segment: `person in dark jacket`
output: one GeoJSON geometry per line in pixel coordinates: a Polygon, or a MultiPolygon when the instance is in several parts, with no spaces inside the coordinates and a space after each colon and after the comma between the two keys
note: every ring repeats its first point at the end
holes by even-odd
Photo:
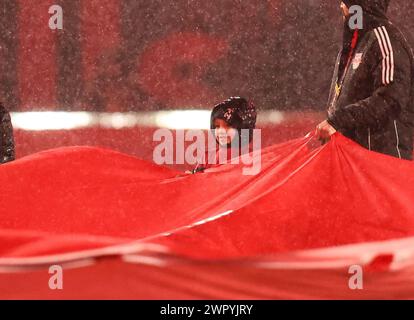
{"type": "Polygon", "coordinates": [[[4,106],[0,102],[0,159],[0,163],[6,163],[11,161],[15,159],[15,151],[14,144],[13,129],[9,112],[8,112],[4,106]]]}
{"type": "Polygon", "coordinates": [[[195,173],[203,171],[213,165],[218,164],[220,160],[227,161],[235,157],[241,156],[245,152],[250,152],[252,148],[251,143],[253,136],[253,130],[255,129],[257,114],[255,106],[252,102],[240,97],[232,97],[215,106],[212,111],[210,121],[210,127],[216,140],[216,148],[213,150],[208,150],[204,155],[203,163],[199,163],[190,173],[195,173]]]}
{"type": "Polygon", "coordinates": [[[390,0],[344,0],[341,5],[344,12],[345,19],[343,46],[337,61],[328,104],[328,119],[317,126],[317,136],[324,141],[328,140],[331,135],[337,131],[370,150],[389,155],[402,159],[413,159],[414,95],[414,63],[413,53],[404,36],[390,21],[386,15],[390,0]],[[348,12],[355,4],[363,9],[363,24],[361,29],[353,28],[349,22],[354,16],[348,12]]]}

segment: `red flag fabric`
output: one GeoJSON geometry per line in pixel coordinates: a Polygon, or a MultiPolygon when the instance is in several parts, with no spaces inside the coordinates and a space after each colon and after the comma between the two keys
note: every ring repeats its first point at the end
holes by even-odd
{"type": "MultiPolygon", "coordinates": [[[[396,252],[405,251],[406,268],[414,266],[414,255],[409,237],[414,236],[414,174],[412,162],[370,152],[337,133],[327,145],[311,150],[312,135],[270,147],[250,156],[253,164],[261,166],[256,175],[245,174],[253,165],[228,163],[211,168],[202,173],[189,175],[110,150],[85,147],[60,148],[32,155],[0,167],[0,199],[2,206],[0,217],[0,272],[0,288],[4,288],[7,281],[19,281],[12,271],[110,256],[128,257],[139,264],[151,262],[153,273],[164,274],[169,280],[168,290],[155,293],[113,286],[119,297],[142,298],[253,297],[240,293],[246,281],[255,281],[256,298],[300,297],[297,287],[284,292],[269,290],[281,283],[280,277],[270,284],[251,276],[250,272],[263,273],[263,265],[277,266],[285,270],[300,265],[322,268],[344,268],[349,263],[367,263],[374,269],[391,270],[396,252]],[[212,284],[171,276],[174,269],[198,270],[207,266],[217,267],[215,274],[235,283],[234,290],[205,292],[212,284]],[[183,282],[197,284],[205,294],[182,294],[183,282]],[[230,263],[228,268],[242,272],[240,278],[228,277],[225,261],[230,263]],[[170,266],[171,256],[179,260],[179,265],[170,266]],[[269,291],[269,295],[259,294],[261,288],[269,291]],[[338,246],[354,244],[346,249],[338,246]]],[[[305,290],[303,297],[329,297],[336,291],[333,280],[332,286],[325,282],[320,292],[314,295],[305,290]]],[[[366,297],[385,297],[391,287],[405,278],[400,276],[366,297]]],[[[63,297],[74,299],[84,276],[74,277],[72,291],[67,291],[63,297]]],[[[27,271],[33,287],[26,297],[35,292],[36,276],[27,271]]],[[[15,298],[19,294],[9,288],[2,293],[15,298]]],[[[84,298],[101,297],[92,288],[84,298]]],[[[413,286],[400,288],[410,297],[413,286]]],[[[156,284],[145,281],[147,288],[156,288],[156,284]]],[[[135,272],[146,272],[140,266],[135,272]]],[[[96,274],[97,279],[108,270],[96,274]]],[[[50,293],[44,293],[42,297],[50,297],[50,293]]],[[[104,266],[111,267],[107,260],[104,266]]]]}

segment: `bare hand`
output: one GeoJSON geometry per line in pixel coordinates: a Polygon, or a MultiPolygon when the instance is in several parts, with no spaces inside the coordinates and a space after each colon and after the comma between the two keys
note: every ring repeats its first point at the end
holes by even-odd
{"type": "Polygon", "coordinates": [[[329,141],[331,136],[336,133],[336,129],[329,124],[327,120],[326,120],[322,122],[316,127],[316,136],[320,142],[321,141],[323,145],[329,141]]]}

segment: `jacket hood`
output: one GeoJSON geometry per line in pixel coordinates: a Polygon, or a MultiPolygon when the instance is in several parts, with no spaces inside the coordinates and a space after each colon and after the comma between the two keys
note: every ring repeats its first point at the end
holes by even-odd
{"type": "MultiPolygon", "coordinates": [[[[390,0],[342,0],[347,6],[349,8],[354,5],[360,6],[363,10],[363,20],[364,18],[363,29],[359,31],[363,34],[363,33],[371,30],[387,23],[388,21],[387,15],[387,11],[389,6],[390,0]]],[[[349,30],[348,23],[350,16],[345,23],[345,28],[349,30]]]]}
{"type": "MultiPolygon", "coordinates": [[[[359,30],[359,36],[361,37],[366,33],[375,28],[379,27],[379,26],[388,24],[387,11],[389,6],[390,0],[342,0],[343,3],[349,8],[354,5],[359,5],[363,10],[363,29],[359,30]]],[[[349,21],[351,17],[347,18],[344,23],[343,46],[344,53],[346,54],[351,43],[353,36],[353,32],[356,30],[351,30],[349,26],[349,21]]]]}
{"type": "Polygon", "coordinates": [[[364,15],[368,15],[376,18],[383,19],[387,19],[386,15],[390,1],[391,0],[344,0],[342,1],[346,4],[348,8],[352,6],[353,5],[357,5],[361,6],[364,12],[364,15]]]}

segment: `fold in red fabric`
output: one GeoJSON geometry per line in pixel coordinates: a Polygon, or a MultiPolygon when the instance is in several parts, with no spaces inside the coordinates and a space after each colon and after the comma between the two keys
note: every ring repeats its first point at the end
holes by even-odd
{"type": "Polygon", "coordinates": [[[255,175],[242,174],[249,165],[228,163],[211,168],[202,173],[188,175],[113,151],[87,147],[60,148],[32,155],[0,167],[0,264],[27,258],[55,257],[96,254],[96,250],[112,248],[113,255],[127,245],[158,245],[173,254],[206,260],[237,258],[249,258],[292,251],[409,237],[414,235],[414,163],[368,151],[337,133],[328,144],[313,150],[308,148],[313,136],[298,139],[264,149],[255,156],[262,169],[255,175]]]}

